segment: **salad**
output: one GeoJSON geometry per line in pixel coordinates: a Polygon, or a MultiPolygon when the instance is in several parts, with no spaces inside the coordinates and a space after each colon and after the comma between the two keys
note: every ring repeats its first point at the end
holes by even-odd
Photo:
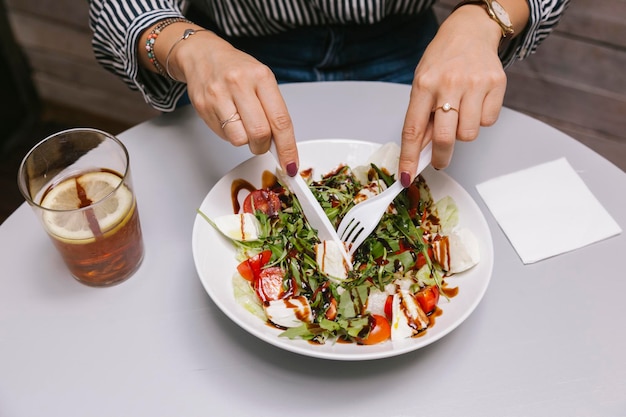
{"type": "MultiPolygon", "coordinates": [[[[457,290],[448,286],[446,278],[470,268],[479,262],[478,244],[471,231],[458,227],[458,210],[451,196],[435,202],[424,179],[420,176],[394,200],[376,228],[353,254],[351,269],[332,242],[319,240],[317,233],[306,221],[297,200],[275,175],[266,171],[262,188],[233,186],[234,214],[209,219],[201,213],[206,220],[232,241],[236,249],[238,265],[233,277],[233,290],[236,301],[252,314],[282,330],[280,336],[323,344],[329,341],[362,344],[375,344],[418,336],[435,324],[434,318],[442,312],[438,305],[440,298],[453,298],[457,290]],[[237,196],[244,189],[247,193],[240,208],[237,196]]],[[[337,226],[345,214],[355,205],[380,192],[393,183],[399,148],[394,144],[387,144],[379,149],[364,165],[355,167],[341,165],[315,180],[312,169],[301,172],[332,223],[337,226]]]]}

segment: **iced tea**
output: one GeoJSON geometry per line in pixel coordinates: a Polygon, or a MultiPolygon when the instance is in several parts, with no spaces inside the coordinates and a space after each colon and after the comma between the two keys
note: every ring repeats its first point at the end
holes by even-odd
{"type": "Polygon", "coordinates": [[[106,286],[116,284],[130,277],[139,266],[143,258],[144,248],[136,199],[132,186],[129,154],[123,143],[113,135],[97,129],[87,128],[77,128],[66,130],[50,135],[32,148],[23,159],[18,172],[18,185],[21,192],[61,254],[72,275],[80,282],[93,286],[106,286]]]}
{"type": "Polygon", "coordinates": [[[41,208],[52,209],[43,213],[43,222],[52,240],[64,259],[72,274],[80,281],[88,285],[103,286],[118,283],[132,275],[141,262],[144,253],[142,236],[135,196],[118,173],[108,170],[98,170],[78,174],[58,182],[45,191],[40,202],[41,208]]]}

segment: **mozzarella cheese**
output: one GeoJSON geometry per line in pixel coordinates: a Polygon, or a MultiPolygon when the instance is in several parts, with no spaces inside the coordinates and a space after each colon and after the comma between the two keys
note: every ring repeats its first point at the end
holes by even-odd
{"type": "Polygon", "coordinates": [[[374,287],[370,290],[368,297],[367,304],[367,311],[373,314],[385,316],[385,312],[384,309],[388,296],[393,294],[395,290],[395,286],[392,284],[390,284],[385,287],[385,291],[380,291],[378,288],[374,287]]]}
{"type": "Polygon", "coordinates": [[[435,257],[439,263],[444,269],[452,274],[462,272],[469,269],[475,265],[480,261],[480,254],[478,241],[474,234],[468,228],[461,228],[455,230],[443,239],[434,241],[432,245],[435,257]]]}
{"type": "Polygon", "coordinates": [[[363,184],[367,183],[368,181],[367,175],[372,163],[382,170],[386,170],[390,174],[395,173],[397,169],[400,152],[400,148],[398,144],[394,142],[388,142],[375,151],[368,159],[365,164],[358,166],[353,169],[353,172],[359,182],[363,184]]]}
{"type": "Polygon", "coordinates": [[[450,266],[450,273],[457,273],[462,272],[476,265],[480,260],[480,253],[478,241],[475,235],[468,228],[460,228],[449,235],[450,245],[450,253],[452,254],[450,266]]]}
{"type": "Polygon", "coordinates": [[[258,240],[260,235],[261,227],[260,223],[254,215],[250,213],[244,213],[240,214],[231,214],[217,217],[213,221],[220,231],[229,238],[240,241],[251,241],[258,240]]]}
{"type": "Polygon", "coordinates": [[[301,324],[310,322],[313,320],[312,311],[307,299],[303,296],[297,296],[284,299],[270,301],[264,308],[268,319],[274,324],[281,327],[287,328],[300,326],[301,324]]]}
{"type": "Polygon", "coordinates": [[[347,277],[348,269],[339,246],[333,241],[323,241],[320,243],[316,244],[315,248],[316,254],[316,261],[322,271],[331,277],[341,280],[343,280],[347,277]]]}
{"type": "Polygon", "coordinates": [[[410,292],[405,290],[401,290],[394,295],[392,306],[392,313],[391,336],[392,341],[400,340],[411,337],[417,334],[428,327],[429,319],[421,309],[416,300],[410,292]]]}
{"type": "Polygon", "coordinates": [[[378,180],[370,183],[362,188],[354,197],[353,201],[357,204],[366,200],[370,198],[374,197],[384,191],[387,187],[383,180],[378,180]]]}

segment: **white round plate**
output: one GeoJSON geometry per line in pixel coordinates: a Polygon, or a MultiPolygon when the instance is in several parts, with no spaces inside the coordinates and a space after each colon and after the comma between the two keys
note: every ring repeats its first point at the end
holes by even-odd
{"type": "MultiPolygon", "coordinates": [[[[215,303],[231,320],[253,335],[271,344],[289,351],[313,357],[345,361],[377,359],[394,356],[415,350],[430,344],[446,335],[462,323],[474,310],[484,295],[491,277],[493,264],[493,249],[491,236],[487,223],[478,206],[467,192],[445,173],[428,168],[423,173],[435,200],[448,195],[454,198],[458,206],[460,220],[459,224],[472,230],[480,243],[481,262],[469,271],[447,278],[451,287],[458,286],[459,294],[448,301],[442,298],[439,304],[444,313],[437,318],[434,326],[428,329],[425,335],[396,342],[389,341],[373,346],[340,343],[314,344],[301,340],[292,340],[278,336],[281,332],[247,311],[236,302],[233,294],[232,277],[236,270],[237,263],[232,243],[221,235],[199,215],[195,219],[192,240],[192,247],[196,268],[204,288],[215,303]]],[[[381,144],[345,139],[321,139],[298,143],[301,169],[314,167],[314,178],[318,178],[343,162],[353,167],[363,163],[381,144]]],[[[270,153],[253,157],[236,167],[218,181],[202,202],[200,210],[210,218],[233,213],[231,198],[231,185],[235,179],[244,179],[260,189],[263,170],[275,172],[276,165],[270,153]]],[[[241,192],[240,199],[246,196],[241,192]]]]}

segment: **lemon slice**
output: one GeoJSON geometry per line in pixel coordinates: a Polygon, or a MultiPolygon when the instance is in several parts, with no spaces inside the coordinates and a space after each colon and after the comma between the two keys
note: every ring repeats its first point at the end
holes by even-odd
{"type": "Polygon", "coordinates": [[[97,171],[98,172],[90,172],[65,180],[52,188],[45,196],[41,202],[41,206],[55,211],[43,211],[43,221],[48,232],[64,240],[93,240],[96,234],[105,234],[116,226],[121,226],[131,217],[134,201],[132,193],[123,183],[120,187],[121,178],[114,173],[97,171]],[[84,206],[79,195],[84,190],[84,198],[88,199],[93,205],[82,210],[76,210],[84,206]]]}

